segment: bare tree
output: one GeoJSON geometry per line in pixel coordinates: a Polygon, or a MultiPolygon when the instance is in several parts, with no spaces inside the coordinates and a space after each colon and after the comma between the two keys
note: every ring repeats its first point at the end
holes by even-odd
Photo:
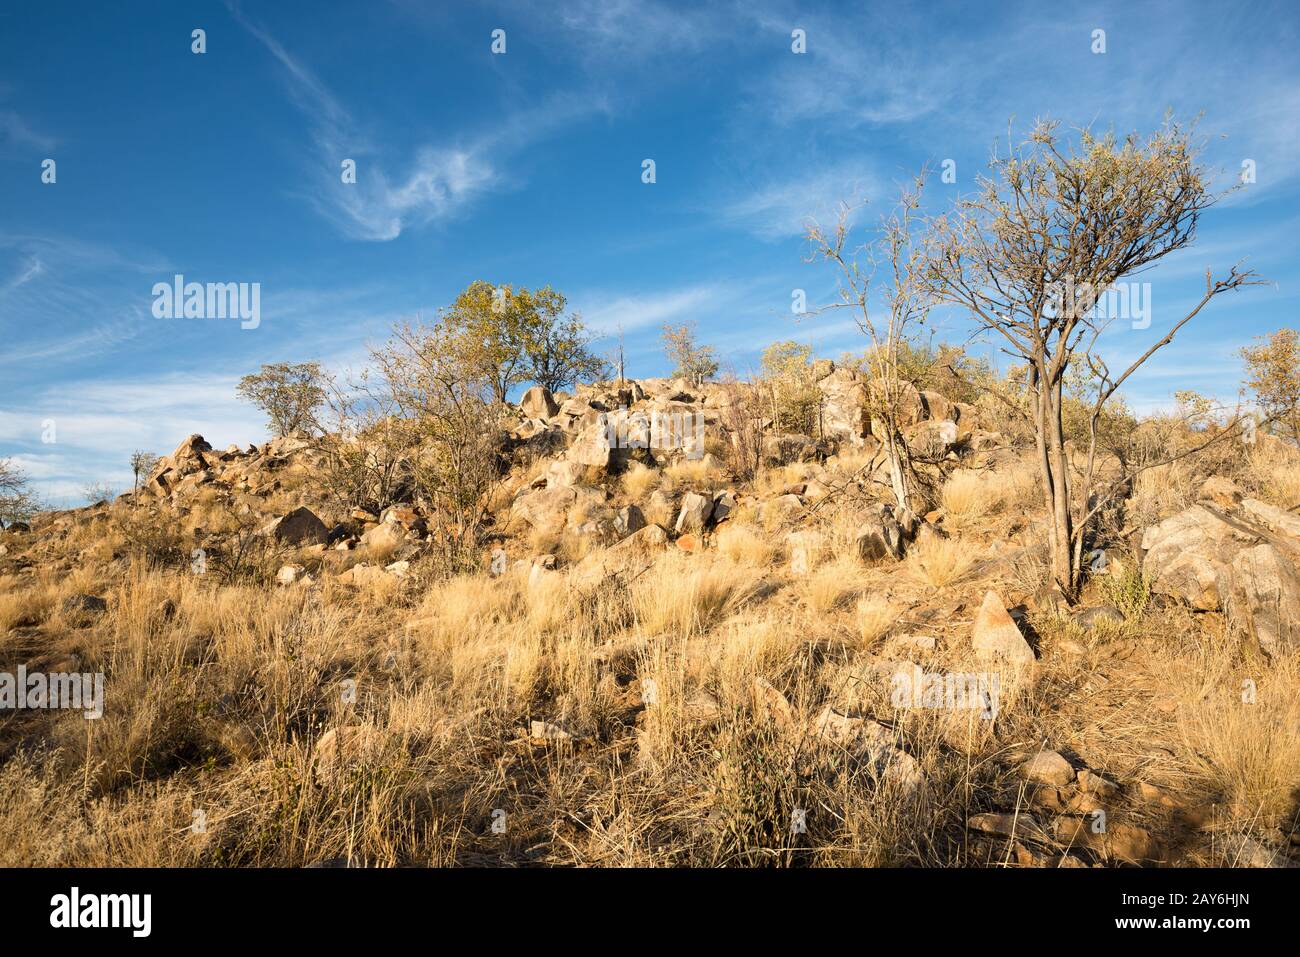
{"type": "Polygon", "coordinates": [[[136,450],[131,454],[130,463],[133,474],[133,501],[138,493],[140,480],[143,475],[146,479],[157,465],[159,458],[156,454],[141,450],[136,450]]]}
{"type": "Polygon", "coordinates": [[[1101,295],[1193,241],[1201,214],[1217,201],[1190,130],[1170,121],[1144,141],[1132,135],[1120,142],[1112,133],[1098,138],[1085,129],[1076,137],[1062,138],[1054,121],[1042,121],[1025,142],[991,159],[991,175],[980,177],[977,193],[934,222],[936,250],[928,273],[935,297],[968,310],[976,322],[1002,339],[1006,352],[1026,362],[1036,441],[1036,457],[1043,482],[1052,575],[1066,596],[1073,597],[1080,582],[1084,539],[1099,504],[1093,499],[1098,430],[1107,401],[1140,366],[1161,348],[1215,296],[1258,280],[1234,266],[1218,281],[1209,276],[1202,299],[1139,357],[1114,374],[1095,351],[1100,335],[1114,318],[1099,317],[1095,308],[1101,295]],[[1084,366],[1097,383],[1090,411],[1089,446],[1077,500],[1071,498],[1071,476],[1062,423],[1063,387],[1072,365],[1084,366]]]}
{"type": "Polygon", "coordinates": [[[680,377],[697,387],[718,373],[719,366],[712,346],[701,346],[697,340],[695,323],[688,323],[675,327],[666,323],[662,327],[661,335],[666,355],[674,364],[673,377],[680,377]]]}
{"type": "Polygon", "coordinates": [[[827,259],[840,270],[839,301],[815,312],[831,309],[850,309],[859,328],[872,341],[867,356],[867,370],[871,378],[868,400],[873,421],[886,454],[894,499],[899,509],[912,509],[914,469],[909,448],[902,432],[905,405],[916,390],[902,369],[901,360],[918,326],[924,323],[932,303],[931,290],[924,277],[927,266],[926,239],[921,230],[920,202],[926,174],[923,168],[911,187],[904,189],[894,210],[880,223],[875,239],[856,249],[847,249],[854,208],[842,202],[834,232],[829,234],[817,223],[810,224],[807,236],[813,248],[809,259],[827,259]],[[884,315],[875,315],[869,301],[876,272],[883,272],[884,315]]]}
{"type": "Polygon", "coordinates": [[[12,526],[15,522],[27,522],[39,508],[37,498],[31,490],[26,477],[22,470],[9,459],[0,459],[0,528],[12,526]]]}

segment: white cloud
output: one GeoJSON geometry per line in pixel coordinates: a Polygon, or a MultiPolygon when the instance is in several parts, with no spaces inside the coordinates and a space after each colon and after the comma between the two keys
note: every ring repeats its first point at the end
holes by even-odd
{"type": "Polygon", "coordinates": [[[681,323],[700,319],[703,313],[720,307],[727,301],[727,287],[722,284],[703,284],[680,289],[642,294],[586,294],[580,298],[587,306],[579,310],[589,328],[601,335],[617,335],[618,331],[630,332],[671,322],[681,323]]]}
{"type": "Polygon", "coordinates": [[[830,169],[814,170],[790,180],[766,183],[760,186],[747,182],[750,192],[723,205],[721,212],[725,220],[748,229],[760,238],[771,240],[800,236],[806,233],[809,222],[816,221],[825,226],[833,226],[841,203],[848,203],[854,216],[861,212],[858,208],[864,199],[880,200],[879,179],[859,166],[840,165],[830,169]]]}

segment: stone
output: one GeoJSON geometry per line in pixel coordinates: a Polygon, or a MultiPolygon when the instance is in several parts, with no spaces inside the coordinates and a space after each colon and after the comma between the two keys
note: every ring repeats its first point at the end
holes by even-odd
{"type": "Polygon", "coordinates": [[[704,529],[713,511],[713,501],[710,497],[693,492],[689,492],[683,498],[679,514],[675,526],[675,531],[679,534],[690,532],[699,532],[704,529]]]}
{"type": "Polygon", "coordinates": [[[385,509],[380,516],[381,523],[394,523],[409,527],[424,522],[414,508],[406,505],[394,505],[385,509]]]}
{"type": "Polygon", "coordinates": [[[920,393],[928,416],[932,420],[951,420],[955,422],[958,418],[960,413],[956,406],[940,393],[933,391],[925,390],[920,393]]]}
{"type": "Polygon", "coordinates": [[[324,544],[328,541],[329,531],[322,521],[309,509],[304,506],[296,509],[266,526],[262,532],[282,543],[289,545],[324,544]]]}
{"type": "Polygon", "coordinates": [[[77,616],[96,616],[107,611],[108,607],[106,600],[101,597],[84,593],[67,596],[62,603],[61,608],[65,614],[77,616]]]}
{"type": "Polygon", "coordinates": [[[570,575],[571,583],[579,587],[590,587],[608,579],[617,578],[627,582],[651,566],[668,543],[668,534],[658,525],[650,524],[607,548],[592,552],[582,559],[573,569],[570,575]]]}
{"type": "Polygon", "coordinates": [[[563,727],[555,723],[538,720],[530,721],[529,736],[532,743],[538,745],[571,742],[575,740],[575,736],[563,727]]]}
{"type": "Polygon", "coordinates": [[[846,442],[853,446],[861,446],[869,436],[871,424],[868,409],[868,393],[866,385],[857,374],[850,369],[833,369],[817,379],[817,387],[822,397],[821,420],[821,432],[827,438],[835,441],[846,442]]]}
{"type": "Polygon", "coordinates": [[[535,385],[526,390],[520,400],[520,408],[524,415],[531,419],[550,419],[559,413],[560,408],[549,389],[539,385],[535,385]]]}
{"type": "Polygon", "coordinates": [[[806,575],[811,573],[820,563],[826,548],[826,540],[822,534],[813,530],[805,529],[789,533],[786,538],[786,544],[790,559],[790,571],[796,575],[806,575]]]}
{"type": "Polygon", "coordinates": [[[818,443],[811,437],[799,434],[779,434],[764,437],[761,448],[762,463],[769,466],[783,465],[813,460],[818,457],[822,450],[818,443]]]}
{"type": "Polygon", "coordinates": [[[339,576],[338,581],[362,587],[387,584],[396,581],[396,577],[385,570],[385,569],[363,563],[352,567],[339,576]]]}
{"type": "Polygon", "coordinates": [[[401,526],[394,523],[384,522],[366,531],[360,538],[361,545],[379,552],[390,553],[397,550],[407,539],[407,533],[401,526]]]}
{"type": "Polygon", "coordinates": [[[282,585],[288,585],[296,582],[305,574],[305,566],[297,564],[285,564],[279,569],[276,575],[276,581],[282,585]]]}
{"type": "Polygon", "coordinates": [[[1041,751],[1035,755],[1022,766],[1021,771],[1028,781],[1053,787],[1064,787],[1073,782],[1076,776],[1073,767],[1058,751],[1041,751]]]}
{"type": "Polygon", "coordinates": [[[793,708],[783,694],[764,678],[755,676],[752,685],[754,705],[757,712],[769,721],[780,727],[792,727],[796,722],[796,716],[793,708]]]}
{"type": "Polygon", "coordinates": [[[1100,797],[1111,798],[1117,797],[1120,791],[1118,784],[1089,769],[1081,769],[1077,775],[1078,784],[1083,791],[1100,797]]]}
{"type": "Polygon", "coordinates": [[[737,504],[734,494],[729,491],[723,491],[715,494],[712,515],[712,520],[715,525],[724,521],[735,511],[737,504]]]}
{"type": "Polygon", "coordinates": [[[545,485],[549,488],[564,488],[578,484],[585,474],[587,467],[579,462],[561,460],[551,463],[547,470],[545,478],[545,485]]]}
{"type": "MultiPolygon", "coordinates": [[[[617,460],[607,425],[599,421],[595,421],[580,430],[565,454],[566,460],[586,466],[607,469],[617,460]]],[[[626,459],[626,450],[618,450],[621,454],[620,458],[626,459]]]]}
{"type": "Polygon", "coordinates": [[[1300,572],[1272,545],[1263,543],[1239,552],[1232,562],[1234,606],[1246,626],[1255,636],[1264,652],[1273,657],[1283,654],[1300,644],[1300,572]]]}
{"type": "Polygon", "coordinates": [[[1231,593],[1229,557],[1250,541],[1250,532],[1234,528],[1203,505],[1198,504],[1146,529],[1141,540],[1144,572],[1150,577],[1152,592],[1182,599],[1196,610],[1215,611],[1222,607],[1222,596],[1231,593]]]}
{"type": "Polygon", "coordinates": [[[968,829],[1003,837],[1022,837],[1041,841],[1046,839],[1047,835],[1032,814],[1018,813],[989,812],[973,815],[967,821],[968,829]]]}
{"type": "Polygon", "coordinates": [[[696,553],[700,551],[703,546],[698,536],[691,533],[685,533],[677,537],[675,543],[676,547],[680,550],[687,553],[696,553]]]}
{"type": "Polygon", "coordinates": [[[347,767],[372,761],[383,752],[383,735],[371,725],[351,725],[328,730],[318,740],[312,752],[313,768],[318,777],[331,778],[347,767]]]}
{"type": "Polygon", "coordinates": [[[1067,846],[1082,846],[1115,861],[1132,864],[1146,865],[1163,863],[1166,855],[1163,846],[1148,832],[1138,826],[1107,821],[1103,830],[1092,816],[1079,817],[1061,816],[1054,823],[1054,836],[1058,842],[1067,846]]]}
{"type": "Polygon", "coordinates": [[[638,506],[633,504],[619,509],[614,518],[613,523],[616,534],[622,539],[629,535],[638,531],[646,526],[646,520],[642,511],[638,506]]]}
{"type": "Polygon", "coordinates": [[[520,518],[529,525],[540,532],[559,532],[567,522],[567,511],[578,501],[578,493],[573,486],[556,486],[533,491],[517,497],[512,504],[511,511],[512,516],[520,518]]]}
{"type": "Polygon", "coordinates": [[[1003,601],[995,591],[989,590],[986,594],[975,620],[972,633],[972,645],[978,657],[985,659],[1000,659],[1015,664],[1029,664],[1035,661],[1034,652],[1009,614],[1003,601]]]}
{"type": "Polygon", "coordinates": [[[1208,501],[1224,509],[1230,510],[1236,507],[1243,499],[1243,494],[1239,487],[1230,479],[1220,476],[1211,476],[1202,483],[1198,495],[1200,499],[1208,501]]]}
{"type": "Polygon", "coordinates": [[[896,559],[901,558],[903,551],[903,539],[901,527],[889,514],[883,512],[872,517],[857,528],[854,537],[854,545],[857,556],[861,561],[873,562],[889,558],[896,559]]]}
{"type": "Polygon", "coordinates": [[[1125,619],[1122,613],[1113,606],[1100,606],[1082,610],[1073,615],[1074,622],[1086,630],[1092,630],[1098,626],[1116,626],[1124,624],[1125,619]]]}

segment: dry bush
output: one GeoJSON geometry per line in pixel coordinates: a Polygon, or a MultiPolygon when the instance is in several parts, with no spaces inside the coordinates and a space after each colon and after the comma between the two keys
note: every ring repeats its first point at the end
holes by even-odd
{"type": "Polygon", "coordinates": [[[958,537],[944,539],[932,537],[911,548],[902,565],[912,580],[936,589],[958,583],[975,567],[980,553],[979,547],[958,537]]]}
{"type": "Polygon", "coordinates": [[[629,464],[621,479],[621,483],[624,491],[632,501],[638,502],[645,498],[660,480],[659,472],[638,462],[634,462],[629,464]]]}

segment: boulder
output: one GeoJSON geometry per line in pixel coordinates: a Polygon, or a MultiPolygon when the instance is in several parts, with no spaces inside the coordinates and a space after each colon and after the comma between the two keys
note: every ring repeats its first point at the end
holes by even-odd
{"type": "Polygon", "coordinates": [[[1022,766],[1021,771],[1025,778],[1031,782],[1054,787],[1065,787],[1075,780],[1075,771],[1068,761],[1057,751],[1043,751],[1036,754],[1022,766]]]}
{"type": "Polygon", "coordinates": [[[107,611],[108,605],[104,598],[88,594],[75,594],[65,598],[61,605],[62,613],[73,616],[96,616],[107,611]]]}
{"type": "Polygon", "coordinates": [[[628,505],[619,510],[616,514],[613,523],[616,534],[621,538],[625,537],[638,531],[646,526],[646,521],[642,511],[637,505],[628,505]]]}
{"type": "MultiPolygon", "coordinates": [[[[599,421],[595,421],[580,430],[565,454],[567,460],[581,465],[607,469],[616,461],[614,444],[610,439],[608,425],[599,421]]],[[[626,458],[626,450],[618,450],[624,453],[622,457],[626,458]]]]}
{"type": "Polygon", "coordinates": [[[516,498],[511,509],[511,515],[520,518],[530,526],[540,532],[559,532],[566,523],[568,510],[578,500],[578,493],[573,486],[554,486],[530,492],[516,498]]]}
{"type": "Polygon", "coordinates": [[[329,531],[322,521],[309,509],[303,506],[274,521],[262,529],[264,533],[285,545],[324,544],[328,541],[329,531]]]}
{"type": "Polygon", "coordinates": [[[767,436],[763,439],[761,452],[763,463],[769,466],[783,465],[815,459],[824,451],[818,442],[808,436],[794,433],[787,433],[767,436]]]}
{"type": "Polygon", "coordinates": [[[819,532],[813,530],[805,529],[792,532],[785,538],[790,557],[790,567],[793,574],[806,575],[812,572],[820,562],[826,547],[825,537],[819,532]]]}
{"type": "Polygon", "coordinates": [[[1029,664],[1035,661],[1034,652],[1009,614],[1003,601],[995,591],[989,590],[986,594],[975,620],[972,633],[972,645],[977,655],[984,659],[999,659],[1015,664],[1029,664]]]}
{"type": "Polygon", "coordinates": [[[828,439],[847,442],[852,445],[861,445],[870,433],[870,418],[867,408],[868,391],[866,385],[856,373],[847,369],[837,369],[831,364],[830,370],[818,375],[826,366],[814,366],[818,389],[822,397],[821,423],[823,435],[828,439]]]}
{"type": "Polygon", "coordinates": [[[871,516],[856,530],[854,539],[856,555],[862,560],[870,562],[891,558],[901,558],[903,551],[903,537],[902,528],[889,512],[883,510],[871,516]]]}
{"type": "Polygon", "coordinates": [[[675,526],[675,531],[679,534],[690,532],[698,532],[704,529],[712,513],[714,504],[711,497],[692,492],[688,492],[683,498],[679,514],[675,526]]]}
{"type": "Polygon", "coordinates": [[[1254,634],[1262,649],[1271,656],[1282,654],[1300,644],[1300,572],[1273,544],[1262,543],[1238,552],[1232,562],[1234,608],[1246,627],[1254,634]]]}
{"type": "Polygon", "coordinates": [[[408,534],[400,525],[390,522],[384,522],[369,529],[361,536],[360,541],[362,546],[382,552],[389,553],[396,551],[407,540],[408,534]]]}
{"type": "Polygon", "coordinates": [[[936,420],[951,420],[955,422],[958,418],[960,413],[955,404],[938,392],[926,390],[920,393],[925,406],[928,418],[936,420]]]}
{"type": "Polygon", "coordinates": [[[712,515],[712,520],[715,525],[725,521],[735,510],[737,506],[735,496],[728,490],[715,494],[712,515]]]}
{"type": "Polygon", "coordinates": [[[1145,530],[1141,542],[1144,572],[1151,578],[1152,591],[1184,600],[1196,610],[1217,611],[1222,605],[1222,597],[1231,591],[1230,559],[1232,555],[1252,539],[1248,530],[1234,527],[1204,505],[1197,504],[1145,530]]]}
{"type": "Polygon", "coordinates": [[[571,580],[577,587],[590,587],[608,579],[617,578],[625,582],[643,572],[653,564],[668,542],[667,532],[658,525],[650,524],[607,548],[590,553],[577,564],[571,573],[571,580]]]}
{"type": "Polygon", "coordinates": [[[550,391],[542,385],[534,385],[523,394],[520,401],[520,408],[524,415],[531,419],[548,419],[557,415],[560,408],[550,391]]]}
{"type": "Polygon", "coordinates": [[[587,466],[579,462],[562,460],[551,463],[547,471],[545,479],[547,488],[566,487],[578,484],[586,472],[587,466]]]}
{"type": "Polygon", "coordinates": [[[1242,501],[1243,494],[1239,487],[1230,479],[1220,476],[1211,476],[1204,481],[1199,489],[1198,498],[1208,501],[1224,509],[1232,509],[1242,501]]]}

